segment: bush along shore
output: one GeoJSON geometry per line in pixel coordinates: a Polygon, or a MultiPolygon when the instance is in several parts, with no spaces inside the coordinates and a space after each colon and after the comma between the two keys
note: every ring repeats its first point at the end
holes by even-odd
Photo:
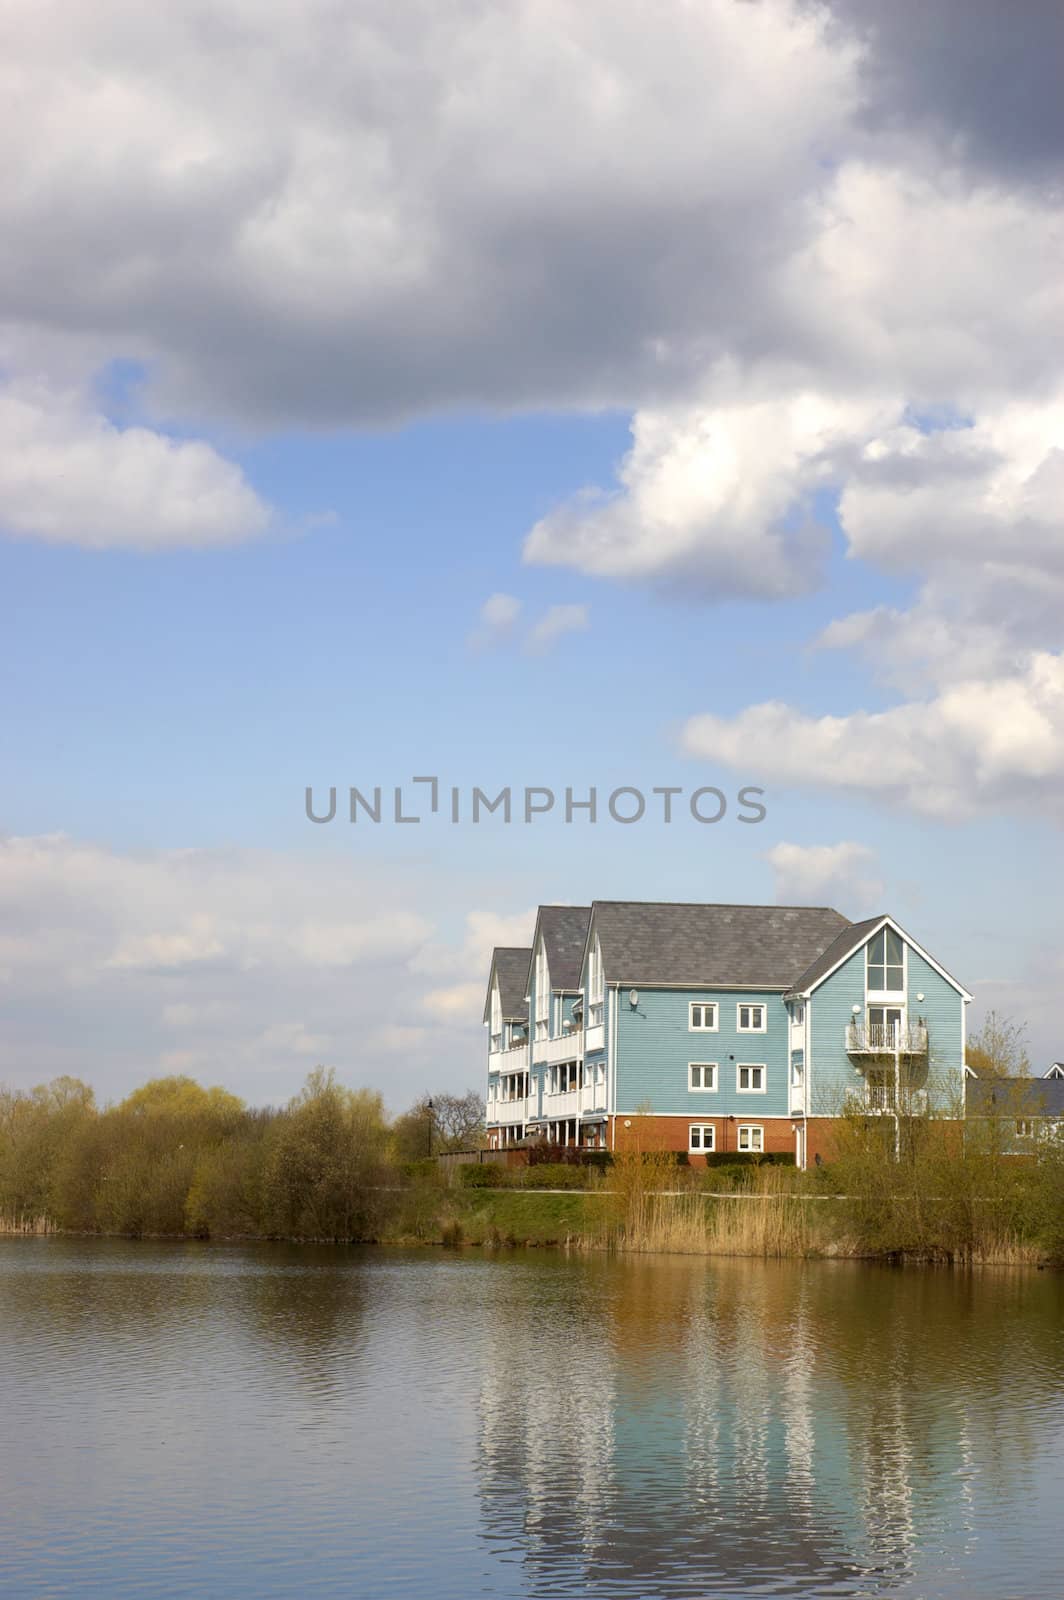
{"type": "Polygon", "coordinates": [[[899,1139],[891,1119],[855,1117],[841,1121],[832,1164],[804,1174],[781,1162],[731,1157],[707,1168],[652,1148],[574,1162],[575,1152],[536,1151],[529,1166],[410,1158],[411,1116],[389,1123],[377,1094],[346,1089],[320,1068],[283,1111],[251,1111],[232,1095],[182,1078],[157,1079],[112,1108],[98,1109],[89,1087],[65,1077],[27,1093],[0,1091],[0,1233],[36,1235],[59,1231],[139,1237],[262,1239],[496,1247],[523,1245],[779,1257],[858,1257],[931,1262],[1064,1264],[1064,1148],[1049,1140],[1024,1159],[1008,1153],[995,1126],[907,1118],[899,1139]]]}

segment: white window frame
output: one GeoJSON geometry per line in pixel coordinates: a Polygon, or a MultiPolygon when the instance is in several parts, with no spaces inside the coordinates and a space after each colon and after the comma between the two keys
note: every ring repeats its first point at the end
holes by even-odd
{"type": "Polygon", "coordinates": [[[740,1094],[767,1094],[767,1065],[763,1063],[736,1063],[736,1092],[740,1094]],[[760,1072],[760,1085],[756,1087],[750,1084],[743,1086],[741,1079],[744,1071],[748,1073],[760,1072]]]}
{"type": "Polygon", "coordinates": [[[884,925],[868,942],[865,948],[866,962],[866,998],[877,997],[886,997],[888,1004],[892,997],[903,996],[907,993],[908,967],[908,946],[897,931],[884,925]],[[896,967],[898,963],[886,963],[885,939],[888,932],[900,940],[902,952],[901,971],[901,987],[893,989],[872,987],[870,979],[872,945],[881,937],[884,941],[884,962],[874,964],[883,968],[885,982],[888,965],[896,967]]]}
{"type": "Polygon", "coordinates": [[[764,1129],[762,1124],[739,1124],[737,1128],[737,1151],[747,1153],[764,1153],[764,1129]],[[756,1143],[751,1137],[756,1135],[756,1143]],[[747,1139],[744,1144],[744,1135],[747,1139]]]}
{"type": "Polygon", "coordinates": [[[695,1093],[717,1093],[719,1084],[719,1062],[688,1062],[688,1091],[695,1093]],[[696,1070],[701,1074],[703,1081],[697,1084],[693,1081],[696,1070]],[[711,1082],[707,1084],[704,1080],[707,1072],[711,1074],[711,1082]]]}
{"type": "Polygon", "coordinates": [[[798,1001],[793,1003],[791,1017],[792,1026],[796,1028],[804,1027],[805,1017],[805,1001],[798,1001]]]}
{"type": "Polygon", "coordinates": [[[719,1032],[719,1003],[715,1001],[689,1002],[689,1031],[696,1032],[719,1032]],[[712,1012],[713,1020],[711,1024],[707,1024],[703,1021],[696,1023],[694,1017],[696,1008],[704,1014],[708,1009],[712,1012]]]}
{"type": "Polygon", "coordinates": [[[689,1137],[688,1152],[697,1154],[715,1153],[715,1124],[693,1123],[689,1125],[689,1137]],[[702,1142],[697,1145],[693,1142],[696,1130],[702,1142]],[[708,1145],[704,1142],[707,1135],[709,1139],[708,1145]]]}
{"type": "Polygon", "coordinates": [[[736,1009],[736,1031],[740,1033],[767,1033],[767,1005],[762,1002],[738,1002],[736,1009]],[[742,1021],[743,1010],[750,1011],[760,1010],[761,1022],[757,1025],[744,1025],[742,1021]]]}
{"type": "Polygon", "coordinates": [[[1016,1121],[1016,1136],[1022,1138],[1030,1138],[1034,1136],[1034,1128],[1033,1119],[1027,1118],[1018,1118],[1016,1121]]]}

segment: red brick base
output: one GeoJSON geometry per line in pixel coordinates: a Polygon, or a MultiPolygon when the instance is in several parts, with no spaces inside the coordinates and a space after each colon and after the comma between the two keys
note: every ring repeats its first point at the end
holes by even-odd
{"type": "MultiPolygon", "coordinates": [[[[738,1151],[738,1128],[742,1123],[763,1127],[763,1153],[796,1154],[797,1147],[794,1120],[790,1117],[759,1117],[752,1114],[748,1117],[708,1116],[700,1119],[690,1116],[636,1115],[629,1117],[610,1118],[608,1148],[620,1151],[688,1151],[690,1125],[696,1121],[715,1127],[715,1152],[722,1155],[738,1151]]],[[[704,1157],[691,1152],[691,1165],[704,1165],[704,1157]]]]}

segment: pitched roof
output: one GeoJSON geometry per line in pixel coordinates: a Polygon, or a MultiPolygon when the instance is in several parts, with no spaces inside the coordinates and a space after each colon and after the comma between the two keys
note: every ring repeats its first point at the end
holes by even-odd
{"type": "Polygon", "coordinates": [[[619,983],[712,985],[787,989],[850,925],[842,914],[828,907],[800,907],[595,901],[592,911],[602,951],[605,979],[619,983]]]}
{"type": "Polygon", "coordinates": [[[493,953],[493,967],[499,983],[502,1019],[510,1021],[527,1021],[528,1016],[527,991],[527,980],[531,952],[529,948],[515,947],[497,947],[493,953]]]}
{"type": "Polygon", "coordinates": [[[858,948],[885,919],[884,914],[847,925],[832,942],[801,974],[793,986],[795,991],[805,991],[823,977],[858,948]]]}
{"type": "MultiPolygon", "coordinates": [[[[579,988],[583,954],[591,911],[591,907],[557,906],[541,906],[538,913],[537,928],[545,943],[552,989],[575,989],[579,988]]],[[[526,964],[526,986],[521,993],[528,994],[526,964]]]]}
{"type": "Polygon", "coordinates": [[[984,1077],[980,1079],[969,1079],[966,1086],[966,1110],[968,1115],[1051,1117],[1064,1119],[1064,1080],[1049,1080],[1042,1078],[1004,1078],[984,1077]]]}

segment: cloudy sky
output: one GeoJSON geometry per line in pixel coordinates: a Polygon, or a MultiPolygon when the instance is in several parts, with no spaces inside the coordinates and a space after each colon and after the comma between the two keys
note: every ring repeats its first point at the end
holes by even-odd
{"type": "Polygon", "coordinates": [[[1037,1061],[1063,1055],[1060,829],[1064,816],[1064,279],[1062,275],[1064,11],[1052,0],[1007,9],[997,0],[698,0],[359,1],[189,0],[174,6],[10,0],[0,8],[0,543],[5,696],[0,803],[0,1078],[20,1085],[71,1070],[113,1096],[156,1072],[187,1071],[261,1102],[283,1100],[318,1060],[401,1106],[422,1090],[480,1081],[484,960],[492,943],[523,940],[536,901],[628,898],[830,901],[852,916],[891,909],[978,997],[1028,1022],[1037,1061]],[[657,800],[638,824],[564,817],[564,788],[681,788],[670,824],[657,800]],[[552,787],[560,805],[529,823],[466,815],[472,787],[552,787]],[[349,785],[384,791],[381,823],[346,821],[349,785]],[[719,824],[696,823],[685,796],[712,784],[729,799],[719,824]],[[334,823],[307,822],[306,786],[341,792],[334,823]],[[734,796],[747,783],[765,788],[766,820],[744,826],[734,796]],[[395,784],[425,813],[418,824],[394,822],[395,784]]]}

